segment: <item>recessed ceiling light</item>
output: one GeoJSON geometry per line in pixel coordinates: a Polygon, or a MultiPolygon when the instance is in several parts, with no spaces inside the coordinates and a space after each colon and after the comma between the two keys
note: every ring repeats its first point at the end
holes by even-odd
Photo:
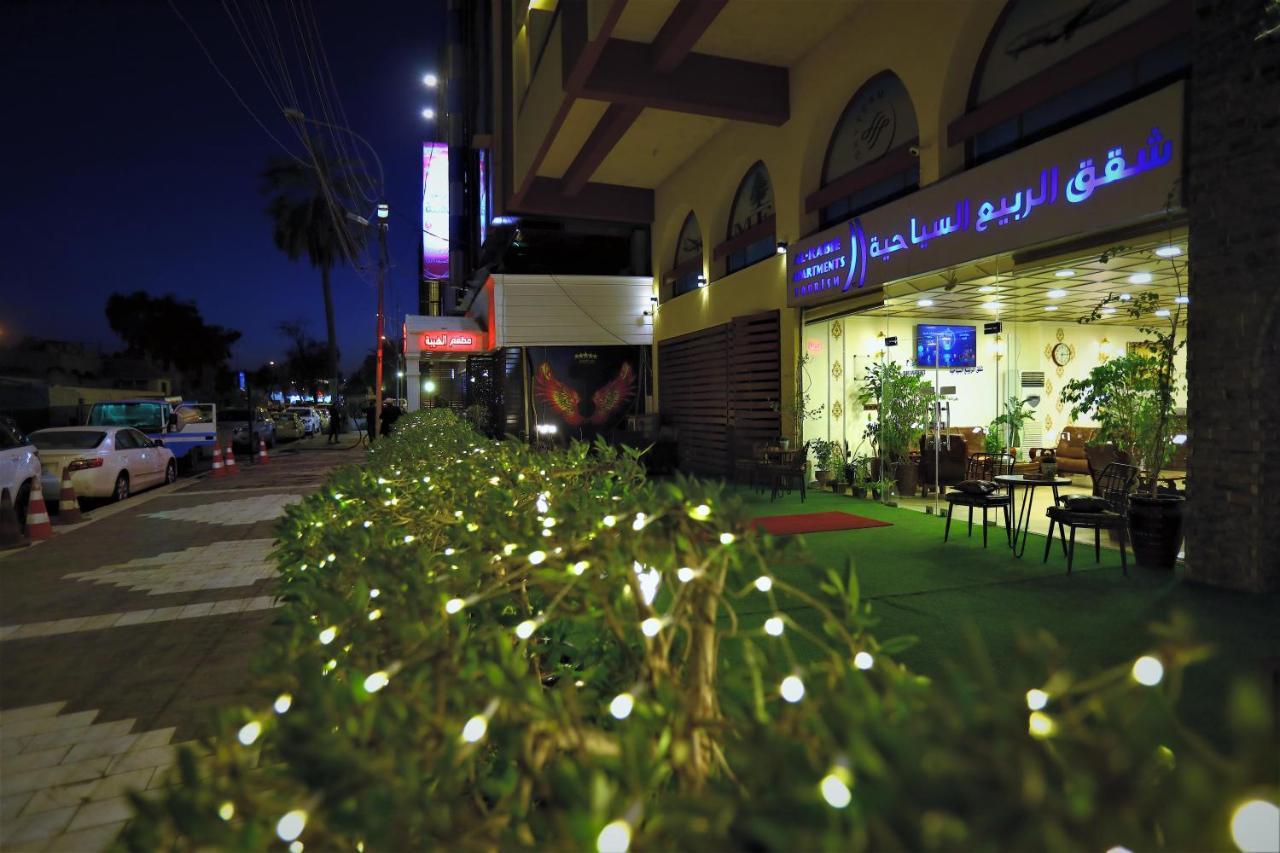
{"type": "Polygon", "coordinates": [[[1129,276],[1128,282],[1132,284],[1147,284],[1152,281],[1152,277],[1151,273],[1141,272],[1129,276]]]}
{"type": "Polygon", "coordinates": [[[1181,295],[1175,297],[1173,301],[1177,304],[1189,304],[1189,297],[1185,295],[1181,295]]]}
{"type": "Polygon", "coordinates": [[[1057,311],[1059,306],[1050,305],[1046,305],[1048,306],[1044,306],[1043,310],[1048,311],[1057,311]]]}
{"type": "Polygon", "coordinates": [[[1162,258],[1168,258],[1175,257],[1181,254],[1182,252],[1181,248],[1175,245],[1169,245],[1160,247],[1155,250],[1155,254],[1162,258]]]}
{"type": "Polygon", "coordinates": [[[1058,289],[1055,289],[1048,291],[1047,296],[1053,299],[1059,299],[1064,297],[1068,294],[1066,290],[1058,289]]]}
{"type": "Polygon", "coordinates": [[[998,288],[992,285],[986,285],[979,288],[979,293],[990,293],[995,292],[998,288]]]}
{"type": "Polygon", "coordinates": [[[1055,272],[1055,276],[1059,278],[1066,278],[1074,276],[1076,274],[1074,270],[1070,269],[1063,269],[1055,272]]]}
{"type": "Polygon", "coordinates": [[[1131,294],[1127,293],[1121,293],[1118,298],[1122,301],[1130,301],[1132,298],[1131,294]]]}
{"type": "Polygon", "coordinates": [[[1101,309],[1101,313],[1109,315],[1111,314],[1115,314],[1117,309],[1110,307],[1106,307],[1101,309]]]}
{"type": "Polygon", "coordinates": [[[1159,309],[1155,311],[1155,316],[1160,317],[1169,317],[1171,313],[1169,309],[1159,309]]]}
{"type": "Polygon", "coordinates": [[[929,307],[934,305],[934,301],[930,299],[920,299],[915,303],[921,307],[929,307]]]}
{"type": "Polygon", "coordinates": [[[993,311],[998,310],[1002,307],[1002,303],[998,302],[988,302],[981,304],[984,309],[993,311]]]}

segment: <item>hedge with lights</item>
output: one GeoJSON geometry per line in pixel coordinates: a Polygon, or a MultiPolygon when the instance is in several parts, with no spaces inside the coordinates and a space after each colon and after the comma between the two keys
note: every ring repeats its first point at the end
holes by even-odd
{"type": "Polygon", "coordinates": [[[1066,654],[1045,636],[1027,638],[1018,666],[995,670],[975,651],[974,665],[931,681],[892,660],[907,638],[877,642],[852,569],[815,566],[798,540],[755,533],[744,510],[716,483],[693,480],[649,481],[634,454],[578,444],[558,451],[487,441],[447,412],[404,417],[363,468],[346,468],[286,515],[277,550],[282,604],[254,675],[263,706],[223,711],[209,740],[181,753],[175,785],[157,798],[133,797],[137,814],[122,840],[130,848],[407,850],[424,848],[600,850],[749,849],[761,850],[1222,848],[1265,829],[1275,809],[1274,758],[1265,754],[1270,716],[1262,693],[1243,685],[1226,701],[1241,750],[1224,756],[1179,727],[1170,711],[1185,666],[1207,655],[1180,622],[1160,627],[1148,656],[1111,671],[1075,675],[1062,665],[1066,654]]]}

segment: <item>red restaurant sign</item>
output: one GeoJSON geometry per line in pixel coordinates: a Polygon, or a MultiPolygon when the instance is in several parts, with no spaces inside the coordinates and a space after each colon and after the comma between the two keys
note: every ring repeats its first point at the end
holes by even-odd
{"type": "Polygon", "coordinates": [[[481,352],[487,349],[484,332],[443,330],[424,332],[420,334],[420,348],[422,352],[481,352]]]}

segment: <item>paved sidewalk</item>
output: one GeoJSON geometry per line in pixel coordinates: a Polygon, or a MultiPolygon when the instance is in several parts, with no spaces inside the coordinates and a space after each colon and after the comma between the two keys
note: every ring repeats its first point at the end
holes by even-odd
{"type": "Polygon", "coordinates": [[[222,478],[202,477],[93,511],[91,520],[25,550],[0,553],[0,850],[102,850],[114,840],[129,814],[124,791],[160,787],[174,758],[174,745],[203,735],[215,709],[252,700],[247,683],[250,660],[272,618],[274,569],[268,558],[276,523],[288,507],[316,488],[334,467],[363,462],[363,450],[331,450],[303,445],[276,453],[267,467],[241,463],[239,474],[222,478]]]}

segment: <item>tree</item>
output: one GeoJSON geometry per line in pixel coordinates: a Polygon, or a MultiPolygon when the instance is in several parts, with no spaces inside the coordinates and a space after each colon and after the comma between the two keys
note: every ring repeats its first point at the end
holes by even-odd
{"type": "Polygon", "coordinates": [[[209,324],[203,320],[195,303],[180,301],[171,293],[155,298],[142,290],[130,294],[114,293],[107,298],[105,311],[110,327],[125,342],[127,354],[152,358],[167,369],[174,368],[195,384],[199,382],[206,366],[217,371],[225,366],[231,355],[230,348],[241,336],[240,332],[209,324]]]}
{"type": "MultiPolygon", "coordinates": [[[[401,369],[400,364],[403,349],[401,339],[387,337],[383,342],[383,385],[387,390],[384,396],[396,396],[393,392],[397,385],[396,371],[401,369]]],[[[345,389],[348,396],[356,396],[372,392],[375,383],[376,369],[376,350],[370,349],[358,370],[348,378],[345,389]]]]}
{"type": "Polygon", "coordinates": [[[285,367],[285,374],[289,380],[298,384],[305,391],[315,391],[326,376],[326,370],[329,366],[327,347],[310,336],[302,322],[281,322],[276,328],[290,340],[290,348],[285,367]]]}
{"type": "Polygon", "coordinates": [[[274,245],[294,261],[305,255],[313,267],[320,270],[326,319],[328,375],[336,389],[338,381],[338,354],[330,273],[334,267],[353,258],[364,246],[364,233],[349,227],[340,200],[352,197],[360,177],[351,165],[328,153],[324,147],[312,140],[309,149],[313,156],[311,165],[303,165],[294,160],[278,158],[271,160],[263,174],[263,192],[271,198],[266,210],[272,219],[274,245]]]}

